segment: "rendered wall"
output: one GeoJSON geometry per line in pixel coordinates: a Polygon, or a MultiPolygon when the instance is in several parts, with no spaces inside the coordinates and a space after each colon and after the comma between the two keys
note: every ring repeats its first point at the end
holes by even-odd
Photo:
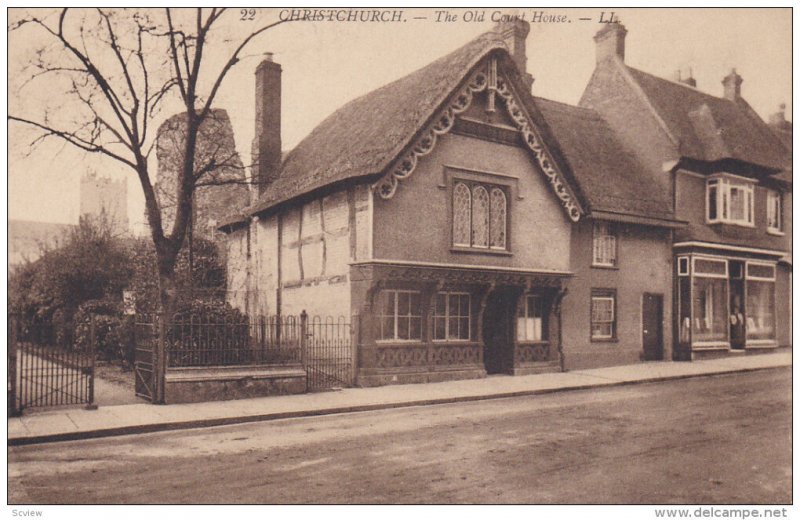
{"type": "Polygon", "coordinates": [[[448,133],[440,138],[433,152],[421,158],[413,174],[401,182],[393,198],[388,201],[375,197],[374,258],[381,259],[565,271],[569,269],[570,243],[570,222],[542,172],[536,167],[529,151],[519,146],[512,146],[448,133]],[[450,209],[452,194],[452,176],[475,174],[481,182],[510,182],[508,201],[510,254],[494,254],[490,252],[452,252],[452,219],[450,209]]]}
{"type": "Polygon", "coordinates": [[[671,359],[672,332],[671,327],[672,294],[671,247],[669,240],[669,231],[635,225],[620,225],[617,241],[618,268],[602,268],[592,267],[592,243],[593,221],[583,220],[573,228],[572,245],[572,269],[576,274],[568,283],[568,292],[562,303],[563,329],[563,344],[566,366],[569,370],[636,363],[640,362],[643,353],[642,330],[642,293],[654,293],[663,295],[663,318],[664,360],[671,359]],[[591,341],[591,293],[593,289],[616,289],[617,334],[615,341],[591,341]]]}

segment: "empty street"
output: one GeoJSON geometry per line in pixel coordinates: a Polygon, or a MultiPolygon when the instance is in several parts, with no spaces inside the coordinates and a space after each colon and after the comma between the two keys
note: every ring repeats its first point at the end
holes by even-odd
{"type": "Polygon", "coordinates": [[[791,501],[791,371],[786,369],[556,394],[267,422],[223,427],[9,448],[9,502],[13,504],[88,503],[687,503],[787,503],[791,501]]]}

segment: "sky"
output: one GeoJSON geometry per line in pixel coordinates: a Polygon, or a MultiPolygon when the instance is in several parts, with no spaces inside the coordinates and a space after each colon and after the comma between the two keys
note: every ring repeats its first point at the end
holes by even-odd
{"type": "MultiPolygon", "coordinates": [[[[215,105],[227,110],[231,118],[238,150],[247,164],[254,131],[254,70],[267,51],[283,68],[282,132],[284,149],[291,149],[326,117],[348,101],[403,76],[448,53],[495,25],[490,19],[497,8],[447,9],[457,21],[438,21],[434,9],[404,9],[402,22],[291,22],[273,28],[253,42],[242,61],[231,71],[215,105]]],[[[734,66],[743,79],[742,95],[764,119],[782,103],[787,104],[787,119],[792,119],[791,9],[675,9],[614,9],[615,16],[627,27],[626,64],[661,77],[673,78],[677,70],[692,71],[700,90],[721,97],[721,80],[734,66]]],[[[80,176],[91,171],[103,176],[127,179],[129,220],[137,231],[144,229],[143,196],[133,172],[109,160],[91,156],[51,139],[31,149],[30,142],[37,136],[19,124],[9,123],[8,218],[76,224],[78,217],[80,176]]],[[[534,76],[533,94],[576,105],[595,65],[593,36],[600,28],[601,8],[567,9],[545,8],[546,15],[566,15],[570,23],[534,23],[527,41],[528,71],[534,76]]],[[[63,85],[49,80],[26,82],[26,66],[49,41],[30,31],[10,32],[8,60],[9,86],[8,113],[33,117],[46,104],[57,117],[58,110],[68,114],[74,104],[61,94],[63,85]]],[[[245,32],[277,20],[282,15],[277,9],[256,9],[252,20],[242,20],[238,10],[229,11],[221,21],[219,40],[238,38],[245,32]]],[[[203,65],[211,72],[220,66],[229,47],[222,43],[203,65]]],[[[503,13],[523,14],[529,21],[538,8],[502,9],[503,13]]],[[[179,105],[166,104],[160,119],[180,110],[179,105]]],[[[9,19],[22,15],[22,10],[10,10],[9,19]]]]}

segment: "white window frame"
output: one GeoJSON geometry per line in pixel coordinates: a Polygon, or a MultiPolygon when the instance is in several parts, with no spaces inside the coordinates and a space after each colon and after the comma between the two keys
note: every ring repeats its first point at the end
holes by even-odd
{"type": "Polygon", "coordinates": [[[599,340],[603,341],[616,339],[617,326],[616,305],[616,301],[617,295],[613,291],[606,294],[601,290],[597,290],[597,294],[592,294],[590,301],[590,336],[591,340],[599,340]],[[611,323],[611,331],[610,335],[595,335],[593,328],[593,324],[595,323],[593,310],[595,301],[609,301],[611,305],[611,320],[600,322],[601,323],[611,323]]]}
{"type": "MultiPolygon", "coordinates": [[[[422,329],[423,322],[422,307],[422,296],[421,291],[414,290],[392,289],[384,289],[381,293],[381,295],[388,293],[392,294],[394,299],[393,334],[393,338],[381,338],[376,340],[376,342],[391,343],[418,343],[422,341],[423,330],[422,329]],[[420,318],[420,337],[415,339],[400,339],[398,336],[398,323],[400,317],[416,318],[420,318]],[[419,316],[412,314],[407,316],[398,314],[399,304],[399,293],[415,294],[419,295],[420,301],[419,316]]],[[[378,326],[381,327],[383,319],[390,316],[384,315],[384,309],[380,308],[378,315],[381,325],[378,326]]],[[[378,330],[378,336],[381,337],[381,330],[378,330]]]]}
{"type": "Polygon", "coordinates": [[[769,234],[784,235],[783,228],[783,206],[782,193],[776,190],[770,189],[767,192],[767,201],[766,210],[767,230],[769,234]],[[776,214],[772,215],[773,209],[776,214]]]}
{"type": "Polygon", "coordinates": [[[593,222],[592,235],[592,266],[601,267],[616,267],[618,262],[618,235],[612,223],[600,221],[593,222]],[[598,255],[599,252],[605,250],[605,248],[599,247],[597,243],[598,239],[609,240],[613,243],[613,256],[610,260],[598,255]],[[600,234],[600,229],[605,229],[605,234],[600,234]]]}
{"type": "Polygon", "coordinates": [[[755,227],[754,220],[754,207],[755,203],[754,190],[756,180],[727,174],[717,174],[707,178],[705,195],[706,219],[708,224],[723,223],[746,227],[755,227]],[[731,189],[743,190],[744,194],[744,217],[740,219],[734,219],[731,215],[731,189]],[[711,204],[710,190],[716,186],[715,206],[716,214],[714,218],[711,217],[711,204]]]}
{"type": "Polygon", "coordinates": [[[777,268],[776,263],[751,261],[747,261],[745,269],[745,280],[768,281],[776,281],[777,268]],[[765,277],[755,276],[750,274],[750,265],[757,266],[771,267],[774,274],[770,277],[765,277]]]}
{"type": "Polygon", "coordinates": [[[678,259],[678,276],[687,276],[690,274],[689,265],[689,260],[690,260],[688,256],[679,256],[678,259]]]}
{"type": "Polygon", "coordinates": [[[729,267],[727,259],[723,259],[714,257],[702,256],[692,256],[692,271],[693,277],[716,278],[722,278],[727,279],[729,276],[729,267]],[[698,260],[724,264],[725,269],[723,274],[713,273],[707,273],[697,270],[696,264],[698,260]]]}
{"type": "MultiPolygon", "coordinates": [[[[436,306],[435,303],[432,310],[433,318],[433,329],[431,332],[432,341],[441,343],[464,342],[468,342],[472,340],[471,331],[472,333],[472,305],[470,292],[463,292],[450,291],[448,292],[438,292],[436,296],[443,295],[445,298],[445,315],[436,315],[436,306]],[[450,338],[449,324],[451,316],[450,311],[450,295],[457,296],[467,296],[468,337],[466,339],[462,338],[450,338]],[[445,338],[434,338],[436,331],[436,319],[445,319],[445,338]]],[[[455,316],[458,318],[463,318],[463,316],[455,316]]]]}

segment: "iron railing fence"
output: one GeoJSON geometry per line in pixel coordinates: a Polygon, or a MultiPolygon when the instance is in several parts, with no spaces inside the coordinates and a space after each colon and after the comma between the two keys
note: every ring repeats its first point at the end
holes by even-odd
{"type": "MultiPolygon", "coordinates": [[[[226,316],[199,316],[187,314],[177,316],[165,326],[165,347],[168,368],[195,367],[301,363],[301,319],[295,316],[246,318],[234,318],[226,316]]],[[[148,326],[155,327],[157,322],[153,317],[139,316],[137,320],[137,337],[143,337],[149,333],[157,335],[156,329],[152,331],[145,330],[148,326]]]]}
{"type": "Polygon", "coordinates": [[[157,379],[152,379],[157,362],[155,353],[159,336],[159,326],[163,327],[165,358],[164,369],[196,367],[302,364],[307,374],[308,386],[310,390],[352,386],[355,371],[354,330],[347,317],[309,316],[304,312],[299,315],[245,317],[208,316],[189,314],[175,316],[171,322],[159,324],[159,315],[138,314],[136,318],[137,394],[152,395],[152,390],[157,387],[157,379]]]}

